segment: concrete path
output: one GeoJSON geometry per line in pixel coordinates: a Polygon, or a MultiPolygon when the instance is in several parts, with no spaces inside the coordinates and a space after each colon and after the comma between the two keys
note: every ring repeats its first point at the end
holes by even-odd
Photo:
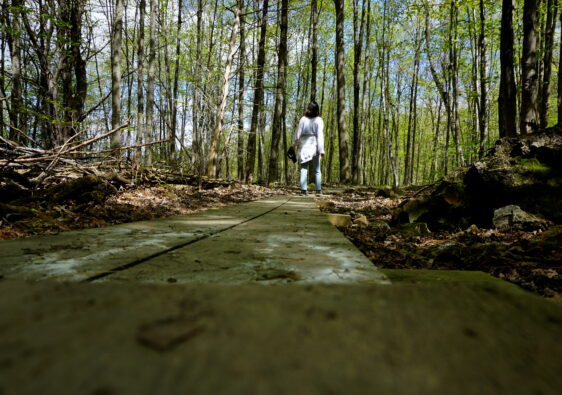
{"type": "Polygon", "coordinates": [[[479,272],[377,270],[317,211],[311,198],[279,197],[195,215],[0,243],[0,394],[437,394],[558,394],[562,392],[562,307],[479,272]]]}

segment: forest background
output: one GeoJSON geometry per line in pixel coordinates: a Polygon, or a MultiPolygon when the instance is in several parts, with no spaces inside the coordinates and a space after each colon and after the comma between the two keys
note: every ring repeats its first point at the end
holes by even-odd
{"type": "Polygon", "coordinates": [[[69,153],[79,159],[130,162],[135,166],[173,167],[189,174],[231,178],[266,184],[293,182],[296,169],[284,155],[306,104],[311,100],[319,102],[326,127],[326,155],[322,165],[327,182],[404,185],[428,183],[483,156],[498,137],[517,136],[557,123],[561,116],[562,81],[557,78],[561,62],[560,52],[559,3],[554,0],[470,0],[466,1],[392,0],[277,0],[188,0],[3,0],[0,16],[0,138],[34,149],[60,149],[84,140],[96,142],[69,153]]]}

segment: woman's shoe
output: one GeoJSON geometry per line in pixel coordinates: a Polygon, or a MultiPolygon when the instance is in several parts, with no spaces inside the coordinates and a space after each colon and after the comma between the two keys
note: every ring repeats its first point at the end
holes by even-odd
{"type": "Polygon", "coordinates": [[[308,195],[308,194],[307,190],[301,190],[301,195],[308,195]]]}

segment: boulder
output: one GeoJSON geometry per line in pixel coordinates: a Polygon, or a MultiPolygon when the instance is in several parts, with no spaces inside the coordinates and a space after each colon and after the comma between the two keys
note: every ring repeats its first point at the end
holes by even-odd
{"type": "Polygon", "coordinates": [[[494,210],[493,225],[500,230],[509,230],[514,229],[527,230],[544,229],[546,226],[545,221],[538,218],[522,210],[519,206],[513,205],[510,205],[494,210]]]}

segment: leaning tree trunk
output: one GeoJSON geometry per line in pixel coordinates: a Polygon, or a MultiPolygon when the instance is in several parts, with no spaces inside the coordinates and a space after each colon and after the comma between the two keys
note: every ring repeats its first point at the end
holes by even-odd
{"type": "Polygon", "coordinates": [[[349,183],[351,180],[351,176],[349,156],[348,138],[346,129],[345,112],[345,89],[344,56],[344,0],[334,0],[336,13],[336,60],[337,86],[337,120],[338,126],[339,148],[340,170],[340,181],[343,183],[349,183]]]}
{"type": "MultiPolygon", "coordinates": [[[[112,115],[111,119],[112,123],[112,129],[116,129],[120,126],[121,120],[121,65],[122,44],[123,22],[124,0],[116,0],[115,9],[115,13],[113,27],[111,47],[112,91],[112,115]]],[[[121,132],[119,131],[111,135],[111,148],[118,149],[121,145],[121,132]]]]}
{"type": "Polygon", "coordinates": [[[521,110],[520,129],[522,134],[528,134],[533,132],[538,129],[539,123],[537,110],[538,96],[538,84],[537,61],[536,51],[537,49],[537,12],[538,4],[537,0],[525,0],[523,11],[523,49],[521,61],[521,70],[522,74],[521,79],[522,86],[521,103],[521,110]]]}
{"type": "Polygon", "coordinates": [[[219,148],[220,136],[224,119],[224,115],[229,87],[230,72],[235,52],[236,37],[238,33],[238,29],[240,24],[240,16],[241,10],[238,2],[235,12],[234,21],[229,44],[229,48],[226,62],[221,93],[219,100],[216,117],[211,140],[211,144],[207,169],[207,177],[217,177],[217,159],[219,148]]]}
{"type": "Polygon", "coordinates": [[[268,0],[264,0],[262,14],[260,30],[260,37],[258,47],[258,52],[256,70],[254,99],[252,111],[252,116],[250,129],[247,146],[247,156],[245,165],[245,182],[250,183],[253,181],[256,156],[256,136],[259,126],[259,116],[262,109],[264,85],[263,78],[264,80],[265,50],[265,45],[267,29],[268,0]]]}

